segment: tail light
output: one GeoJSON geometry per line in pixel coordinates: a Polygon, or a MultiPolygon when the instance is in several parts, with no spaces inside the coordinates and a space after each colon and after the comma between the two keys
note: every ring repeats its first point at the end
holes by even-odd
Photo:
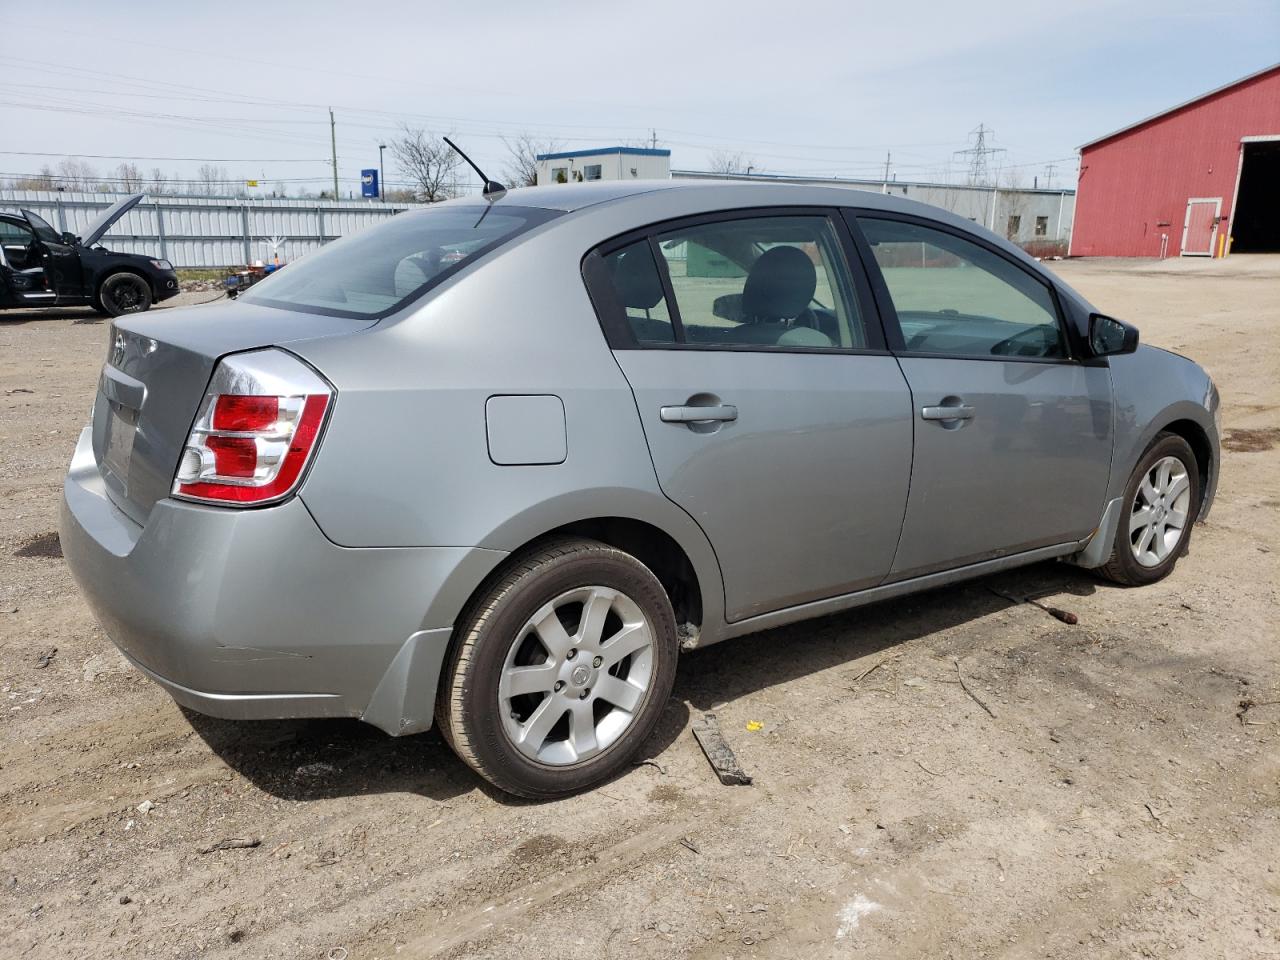
{"type": "Polygon", "coordinates": [[[264,350],[227,357],[219,363],[183,451],[172,490],[173,495],[183,499],[232,505],[253,505],[279,501],[294,492],[315,449],[333,397],[333,389],[316,372],[291,355],[278,350],[264,350]]]}

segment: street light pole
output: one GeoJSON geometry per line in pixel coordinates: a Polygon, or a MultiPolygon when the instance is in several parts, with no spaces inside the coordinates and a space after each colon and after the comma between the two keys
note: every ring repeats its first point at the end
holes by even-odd
{"type": "Polygon", "coordinates": [[[383,163],[383,152],[386,148],[386,144],[379,144],[379,187],[378,196],[380,201],[385,202],[385,171],[383,163]]]}

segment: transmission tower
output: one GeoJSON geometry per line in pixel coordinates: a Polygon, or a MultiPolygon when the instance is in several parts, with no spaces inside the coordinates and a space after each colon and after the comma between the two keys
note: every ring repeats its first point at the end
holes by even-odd
{"type": "Polygon", "coordinates": [[[989,185],[991,181],[988,159],[996,154],[1005,152],[1004,148],[994,148],[987,143],[994,140],[994,132],[981,123],[975,130],[971,131],[972,145],[966,149],[955,151],[955,155],[966,157],[969,168],[968,185],[989,185]]]}

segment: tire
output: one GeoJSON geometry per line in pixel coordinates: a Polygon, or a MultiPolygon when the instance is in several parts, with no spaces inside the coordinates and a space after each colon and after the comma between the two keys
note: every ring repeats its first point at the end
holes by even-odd
{"type": "Polygon", "coordinates": [[[1187,550],[1193,526],[1199,511],[1201,494],[1198,464],[1190,445],[1182,437],[1169,433],[1160,433],[1139,461],[1124,491],[1125,508],[1117,528],[1110,558],[1098,571],[1102,577],[1126,586],[1141,586],[1157,582],[1171,573],[1177,561],[1187,550]],[[1161,474],[1166,465],[1171,468],[1166,478],[1161,474]],[[1152,524],[1142,523],[1149,518],[1152,524]]]}
{"type": "Polygon", "coordinates": [[[530,799],[550,799],[575,793],[605,782],[627,764],[654,729],[673,687],[678,651],[675,619],[667,593],[650,570],[631,555],[596,541],[575,539],[553,542],[516,559],[459,619],[453,648],[444,668],[436,709],[437,726],[454,751],[481,776],[503,791],[530,799]]]}
{"type": "Polygon", "coordinates": [[[152,305],[152,295],[149,283],[141,277],[133,273],[119,272],[109,275],[100,285],[96,299],[98,303],[107,314],[116,317],[127,314],[146,311],[152,305]]]}

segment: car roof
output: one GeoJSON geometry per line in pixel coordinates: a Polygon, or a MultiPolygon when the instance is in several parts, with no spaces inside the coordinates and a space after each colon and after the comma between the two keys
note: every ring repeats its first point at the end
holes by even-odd
{"type": "MultiPolygon", "coordinates": [[[[648,194],[677,192],[687,196],[693,207],[709,201],[725,203],[726,207],[805,205],[852,206],[910,213],[938,220],[955,222],[973,229],[974,222],[956,216],[939,207],[900,197],[848,186],[724,180],[655,180],[603,181],[514,188],[491,200],[496,205],[531,207],[566,212],[627,200],[648,194]]],[[[471,196],[449,201],[449,205],[475,206],[481,198],[471,196]]]]}
{"type": "MultiPolygon", "coordinates": [[[[626,181],[600,181],[513,188],[494,199],[494,203],[570,212],[592,205],[660,190],[678,189],[683,181],[661,180],[630,180],[626,181]]],[[[473,204],[480,198],[473,196],[460,199],[452,202],[473,204]]]]}
{"type": "MultiPolygon", "coordinates": [[[[849,186],[719,180],[668,180],[603,181],[516,188],[507,191],[494,203],[571,212],[598,205],[623,201],[648,194],[678,192],[687,197],[692,206],[699,206],[708,201],[725,204],[726,208],[744,206],[804,206],[815,205],[848,206],[911,213],[932,219],[955,222],[973,229],[974,222],[955,216],[942,208],[901,197],[849,186]]],[[[478,198],[469,196],[451,203],[475,205],[478,198]]]]}

